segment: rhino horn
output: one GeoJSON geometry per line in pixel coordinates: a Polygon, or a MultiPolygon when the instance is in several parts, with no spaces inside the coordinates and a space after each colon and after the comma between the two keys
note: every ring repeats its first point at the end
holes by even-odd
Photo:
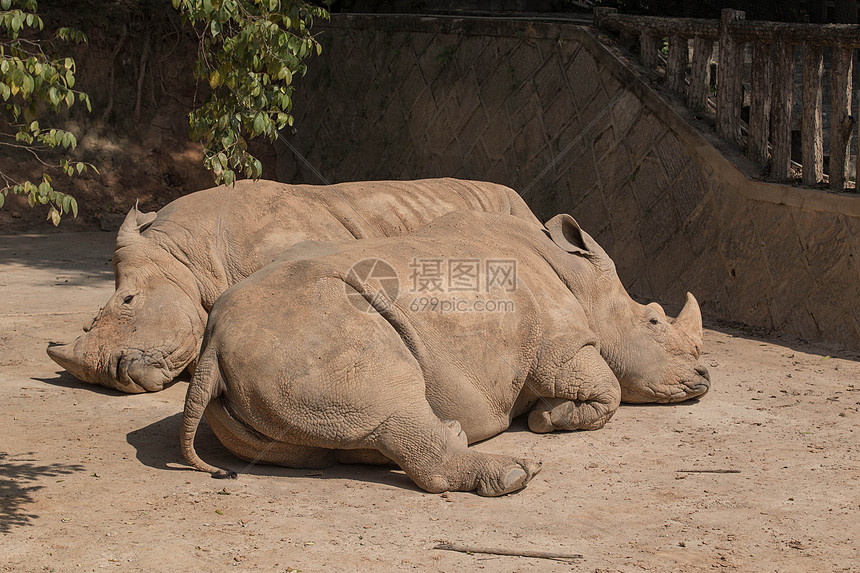
{"type": "Polygon", "coordinates": [[[128,213],[118,232],[117,239],[117,246],[124,246],[133,243],[140,235],[142,229],[154,221],[157,215],[155,212],[141,213],[136,204],[128,213]]]}
{"type": "Polygon", "coordinates": [[[685,305],[675,320],[675,324],[678,329],[686,334],[694,343],[699,353],[703,343],[703,330],[701,313],[699,305],[694,296],[688,291],[685,305]]]}
{"type": "Polygon", "coordinates": [[[71,374],[77,378],[83,380],[85,379],[83,364],[83,356],[79,344],[80,338],[74,342],[62,345],[60,344],[52,344],[47,347],[47,354],[52,360],[65,369],[71,374]]]}

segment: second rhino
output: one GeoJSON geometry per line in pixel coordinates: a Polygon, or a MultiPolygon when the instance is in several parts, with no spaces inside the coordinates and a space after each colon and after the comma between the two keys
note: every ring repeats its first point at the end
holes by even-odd
{"type": "Polygon", "coordinates": [[[528,413],[528,426],[535,432],[601,428],[623,400],[673,402],[704,395],[710,383],[707,370],[698,363],[702,342],[701,314],[692,294],[677,319],[670,319],[657,304],[639,305],[627,295],[606,252],[568,215],[558,215],[543,227],[509,215],[454,211],[408,236],[352,242],[304,243],[287,251],[284,256],[226,291],[211,310],[198,366],[186,397],[181,439],[184,456],[195,468],[222,476],[228,474],[198,458],[192,441],[203,413],[221,442],[241,459],[301,468],[325,467],[338,461],[395,461],[419,487],[431,492],[458,490],[498,496],[524,487],[540,468],[536,462],[513,456],[489,455],[466,446],[504,431],[517,415],[528,413]],[[450,275],[451,264],[474,264],[480,273],[474,289],[464,289],[463,276],[450,275]],[[490,281],[489,265],[508,264],[504,281],[490,281]],[[442,268],[441,282],[431,283],[423,270],[442,268]]]}

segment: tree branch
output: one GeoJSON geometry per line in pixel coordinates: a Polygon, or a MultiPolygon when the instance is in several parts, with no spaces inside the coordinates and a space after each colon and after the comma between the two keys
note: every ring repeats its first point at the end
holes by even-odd
{"type": "Polygon", "coordinates": [[[583,555],[579,554],[565,554],[540,551],[506,549],[494,548],[484,548],[454,544],[440,543],[433,548],[435,549],[452,551],[466,553],[476,553],[498,555],[536,558],[560,561],[571,561],[583,559],[583,555]]]}

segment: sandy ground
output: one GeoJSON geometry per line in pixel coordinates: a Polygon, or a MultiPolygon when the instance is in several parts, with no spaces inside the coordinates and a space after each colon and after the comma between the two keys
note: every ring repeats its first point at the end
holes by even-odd
{"type": "Polygon", "coordinates": [[[206,427],[198,436],[198,450],[205,460],[243,472],[238,481],[220,481],[184,468],[177,438],[186,383],[181,381],[158,394],[126,395],[82,384],[57,368],[43,352],[48,342],[72,340],[114,290],[110,260],[113,238],[108,232],[0,237],[0,571],[216,571],[229,569],[279,571],[704,571],[860,571],[860,450],[860,366],[857,355],[774,339],[757,339],[732,330],[706,330],[704,362],[712,371],[713,390],[699,402],[657,407],[623,406],[604,430],[588,433],[532,434],[521,424],[476,448],[542,459],[544,471],[521,493],[493,500],[463,493],[433,495],[417,490],[401,472],[383,468],[341,465],[324,471],[299,471],[244,464],[226,453],[206,427]],[[583,558],[569,562],[433,550],[439,541],[480,547],[582,554],[583,558]],[[735,473],[709,473],[702,470],[731,470],[735,473]]]}

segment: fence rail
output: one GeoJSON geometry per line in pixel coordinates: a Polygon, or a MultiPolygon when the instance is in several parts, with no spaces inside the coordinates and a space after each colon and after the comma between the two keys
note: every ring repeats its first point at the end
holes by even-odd
{"type": "MultiPolygon", "coordinates": [[[[686,95],[687,105],[695,110],[708,110],[714,48],[716,43],[716,131],[719,136],[742,146],[749,158],[764,167],[769,166],[771,180],[786,180],[791,174],[791,117],[794,99],[795,49],[801,52],[802,85],[799,96],[802,100],[801,136],[802,178],[805,185],[816,185],[824,180],[822,89],[824,53],[830,51],[830,130],[829,181],[831,190],[843,191],[849,179],[849,159],[851,135],[857,123],[851,114],[852,74],[855,48],[860,48],[860,26],[843,24],[798,24],[745,21],[745,12],[727,9],[722,11],[720,20],[663,18],[622,15],[612,8],[596,8],[595,26],[630,39],[638,39],[641,63],[651,69],[659,68],[664,41],[669,45],[665,60],[665,81],[669,90],[686,95]],[[741,119],[744,96],[744,56],[749,46],[751,54],[749,82],[749,120],[746,126],[741,119]]],[[[854,180],[860,182],[860,161],[856,161],[854,180]]]]}

